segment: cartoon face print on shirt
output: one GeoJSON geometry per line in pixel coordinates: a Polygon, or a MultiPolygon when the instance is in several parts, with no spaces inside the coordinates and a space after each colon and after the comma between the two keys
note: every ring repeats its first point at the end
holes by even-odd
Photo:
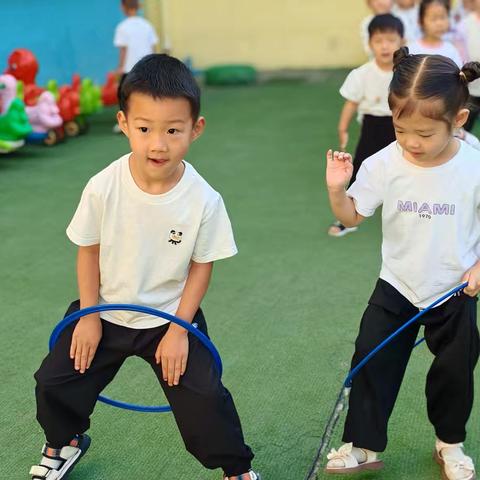
{"type": "Polygon", "coordinates": [[[176,231],[172,229],[170,232],[168,242],[173,244],[171,245],[176,245],[180,243],[181,243],[182,239],[182,234],[184,234],[180,231],[176,231]]]}

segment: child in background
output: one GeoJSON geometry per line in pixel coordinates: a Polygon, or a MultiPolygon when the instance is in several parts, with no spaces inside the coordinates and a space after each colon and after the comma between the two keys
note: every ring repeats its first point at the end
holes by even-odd
{"type": "MultiPolygon", "coordinates": [[[[119,61],[116,73],[119,79],[119,89],[126,75],[141,58],[149,54],[154,53],[158,42],[158,38],[154,28],[148,20],[138,15],[139,5],[139,0],[121,0],[121,7],[123,12],[127,18],[120,22],[116,27],[113,42],[115,47],[119,48],[119,61]]],[[[118,123],[113,128],[114,133],[122,133],[118,123]]]]}
{"type": "MultiPolygon", "coordinates": [[[[472,0],[470,6],[472,10],[457,26],[460,50],[464,61],[480,61],[480,0],[472,0]]],[[[466,131],[471,131],[480,113],[480,79],[470,84],[469,88],[470,92],[470,115],[465,127],[466,131]]]]}
{"type": "Polygon", "coordinates": [[[404,26],[405,32],[404,37],[407,44],[415,41],[421,36],[421,30],[419,24],[419,16],[418,11],[419,9],[416,0],[395,0],[392,10],[392,14],[399,18],[402,22],[404,26]]]}
{"type": "MultiPolygon", "coordinates": [[[[393,58],[394,52],[400,48],[403,43],[404,28],[401,20],[390,14],[376,15],[369,24],[369,47],[374,55],[374,59],[351,72],[340,89],[340,93],[345,99],[338,126],[338,132],[340,148],[345,149],[348,143],[348,130],[352,119],[357,112],[362,125],[360,138],[355,153],[352,183],[363,160],[380,150],[395,140],[395,136],[390,109],[388,103],[388,88],[392,78],[393,58]]],[[[339,237],[351,232],[357,228],[347,228],[338,221],[331,225],[328,231],[329,235],[339,237]]]]}
{"type": "MultiPolygon", "coordinates": [[[[120,110],[117,117],[122,130],[128,138],[132,152],[121,157],[89,180],[67,232],[69,239],[78,246],[77,275],[80,299],[70,305],[67,314],[100,303],[130,303],[150,306],[174,315],[190,323],[197,323],[200,330],[208,336],[206,321],[200,306],[209,284],[214,262],[235,255],[237,251],[229,218],[220,194],[214,190],[184,158],[192,144],[203,132],[205,120],[200,114],[200,90],[188,68],[180,61],[167,55],[151,54],[141,59],[128,74],[120,89],[120,110]]],[[[90,439],[86,432],[99,394],[112,380],[127,358],[134,355],[142,358],[151,366],[168,400],[186,447],[207,469],[223,469],[224,480],[261,480],[251,469],[252,451],[245,443],[239,418],[231,395],[223,385],[211,354],[185,329],[153,316],[133,312],[115,311],[87,315],[65,329],[35,375],[36,382],[37,418],[45,433],[47,443],[43,446],[41,462],[30,470],[34,480],[59,480],[66,477],[89,447],[90,439]]],[[[150,446],[133,444],[130,448],[152,448],[152,458],[161,470],[160,447],[153,437],[150,446]]],[[[146,478],[139,472],[134,478],[146,478]]]]}
{"type": "MultiPolygon", "coordinates": [[[[480,153],[454,136],[454,131],[464,124],[468,116],[468,83],[480,77],[480,63],[468,63],[461,70],[451,59],[436,55],[410,55],[404,46],[395,56],[395,64],[389,99],[397,140],[364,162],[353,185],[346,191],[353,169],[350,154],[328,151],[326,178],[333,213],[347,226],[356,226],[382,205],[382,265],[379,279],[363,316],[352,362],[352,368],[385,339],[414,315],[461,282],[469,282],[464,292],[450,298],[424,315],[421,322],[428,347],[435,357],[427,376],[426,389],[428,415],[436,434],[434,455],[442,470],[442,478],[449,480],[472,480],[476,478],[473,460],[464,453],[463,441],[466,437],[466,425],[472,409],[474,389],[474,369],[478,360],[480,343],[477,322],[477,295],[480,290],[480,153]]],[[[350,473],[383,467],[383,462],[376,457],[387,446],[387,427],[420,326],[415,322],[361,369],[353,380],[343,438],[345,445],[330,452],[326,469],[327,473],[350,473]]]]}
{"type": "Polygon", "coordinates": [[[374,16],[383,14],[390,13],[393,5],[393,0],[366,0],[367,6],[373,13],[364,18],[361,23],[360,28],[360,33],[362,44],[366,53],[370,57],[372,57],[372,53],[370,49],[369,42],[369,34],[368,27],[370,23],[374,16]]]}
{"type": "Polygon", "coordinates": [[[460,69],[463,64],[460,54],[455,46],[443,38],[449,30],[449,24],[450,4],[449,0],[422,0],[419,9],[419,23],[422,30],[422,37],[416,41],[409,43],[409,51],[414,54],[442,55],[452,59],[460,69]]]}

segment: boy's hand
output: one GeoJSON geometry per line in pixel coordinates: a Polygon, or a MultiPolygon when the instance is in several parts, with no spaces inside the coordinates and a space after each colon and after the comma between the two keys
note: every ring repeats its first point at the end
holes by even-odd
{"type": "Polygon", "coordinates": [[[184,374],[186,369],[189,349],[188,332],[181,327],[171,324],[167,332],[160,342],[155,353],[155,357],[157,364],[161,363],[163,379],[171,386],[178,385],[180,380],[180,376],[184,374]]]}
{"type": "Polygon", "coordinates": [[[350,180],[353,173],[353,167],[352,158],[349,153],[333,151],[330,149],[327,153],[326,181],[328,189],[333,190],[343,190],[350,180]]]}
{"type": "Polygon", "coordinates": [[[338,134],[339,138],[339,146],[341,150],[347,149],[346,148],[348,144],[349,136],[348,131],[343,130],[339,130],[338,134]]]}
{"type": "Polygon", "coordinates": [[[472,297],[476,296],[480,291],[480,262],[479,262],[467,271],[463,277],[462,282],[468,281],[468,286],[464,288],[464,293],[472,297]]]}
{"type": "Polygon", "coordinates": [[[75,328],[72,336],[72,340],[70,350],[70,357],[74,362],[74,368],[82,374],[90,367],[102,335],[102,324],[98,314],[92,314],[80,319],[75,328]]]}

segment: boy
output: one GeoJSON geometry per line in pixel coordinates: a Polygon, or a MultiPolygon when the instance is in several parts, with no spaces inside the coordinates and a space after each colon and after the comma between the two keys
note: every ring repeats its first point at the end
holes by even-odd
{"type": "MultiPolygon", "coordinates": [[[[115,47],[119,48],[119,61],[116,73],[119,79],[119,88],[125,76],[142,57],[155,52],[156,46],[158,43],[158,38],[154,28],[147,20],[142,17],[138,16],[139,4],[138,0],[121,0],[121,7],[123,12],[127,18],[118,24],[115,30],[114,38],[113,42],[115,47]]],[[[117,123],[113,129],[115,133],[120,133],[121,131],[117,123]]]]}
{"type": "MultiPolygon", "coordinates": [[[[71,305],[67,313],[99,303],[131,303],[148,305],[197,324],[206,334],[206,324],[200,305],[209,283],[213,261],[232,256],[237,252],[228,216],[221,198],[184,158],[192,142],[201,135],[206,122],[200,115],[200,91],[191,73],[183,63],[167,55],[151,54],[139,61],[127,76],[120,90],[120,111],[117,116],[120,127],[129,140],[132,152],[115,161],[88,182],[76,212],[67,230],[68,237],[79,246],[77,271],[80,300],[71,305]]],[[[30,470],[34,479],[63,479],[89,447],[90,439],[85,433],[98,395],[113,378],[124,360],[131,355],[141,356],[152,366],[169,401],[187,449],[208,469],[223,468],[225,479],[260,480],[260,476],[251,470],[252,451],[244,442],[240,423],[232,398],[221,382],[211,355],[180,327],[157,318],[130,312],[105,312],[102,316],[88,315],[65,331],[36,374],[37,418],[45,432],[47,442],[43,449],[41,463],[30,470]]]]}
{"type": "MultiPolygon", "coordinates": [[[[341,150],[346,148],[348,141],[348,128],[353,117],[358,110],[358,119],[362,125],[361,133],[354,157],[354,171],[351,182],[353,183],[363,160],[385,147],[396,139],[390,109],[388,105],[388,91],[393,73],[393,53],[402,46],[404,30],[401,20],[390,14],[376,15],[368,26],[369,36],[369,47],[374,55],[374,59],[351,72],[340,89],[340,93],[345,99],[338,126],[339,145],[341,150]]],[[[357,230],[357,227],[348,228],[337,221],[329,227],[328,234],[335,237],[340,237],[357,230]]]]}
{"type": "Polygon", "coordinates": [[[366,0],[367,6],[373,12],[363,19],[361,23],[360,30],[361,41],[365,51],[370,59],[372,56],[372,52],[369,45],[369,36],[368,27],[371,21],[376,15],[380,15],[390,13],[392,9],[393,5],[393,0],[366,0]]]}

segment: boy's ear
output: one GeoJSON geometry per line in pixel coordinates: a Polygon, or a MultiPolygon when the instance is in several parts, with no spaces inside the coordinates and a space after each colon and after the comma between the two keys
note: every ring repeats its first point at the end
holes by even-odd
{"type": "Polygon", "coordinates": [[[457,114],[454,120],[454,127],[456,128],[460,128],[467,122],[470,112],[467,108],[462,108],[457,114]]]}
{"type": "Polygon", "coordinates": [[[193,127],[192,136],[192,141],[196,140],[203,132],[205,128],[206,122],[204,117],[200,116],[195,123],[193,127]]]}
{"type": "Polygon", "coordinates": [[[120,128],[124,134],[128,137],[128,132],[126,114],[121,110],[117,112],[117,120],[120,128]]]}

